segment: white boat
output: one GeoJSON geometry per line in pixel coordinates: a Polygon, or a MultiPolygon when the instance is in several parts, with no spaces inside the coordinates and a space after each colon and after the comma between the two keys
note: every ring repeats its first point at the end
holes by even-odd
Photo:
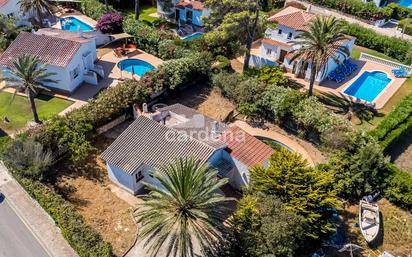
{"type": "Polygon", "coordinates": [[[369,243],[373,242],[377,237],[379,233],[380,223],[379,209],[378,205],[374,203],[370,203],[364,200],[361,200],[359,204],[359,224],[361,232],[366,241],[369,243]]]}

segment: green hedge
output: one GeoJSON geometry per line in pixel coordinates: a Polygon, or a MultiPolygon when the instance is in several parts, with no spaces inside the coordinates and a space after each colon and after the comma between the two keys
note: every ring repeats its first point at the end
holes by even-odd
{"type": "Polygon", "coordinates": [[[70,203],[65,200],[51,188],[39,182],[24,178],[20,178],[16,176],[19,182],[25,189],[40,205],[53,219],[58,227],[59,227],[64,237],[78,254],[81,257],[108,257],[113,256],[111,245],[103,240],[99,234],[93,228],[86,224],[83,218],[70,203]]]}
{"type": "MultiPolygon", "coordinates": [[[[403,30],[401,31],[405,31],[403,32],[408,35],[412,35],[412,18],[408,18],[409,19],[404,19],[400,21],[398,25],[398,29],[403,30]]],[[[411,16],[412,17],[412,13],[411,16]]]]}
{"type": "Polygon", "coordinates": [[[390,37],[382,35],[377,33],[373,30],[369,29],[357,24],[345,23],[345,29],[347,34],[356,37],[356,44],[364,47],[372,49],[385,54],[393,58],[398,60],[403,63],[410,65],[412,61],[412,42],[395,37],[390,37]]]}
{"type": "Polygon", "coordinates": [[[409,17],[412,18],[412,9],[402,6],[396,3],[391,3],[387,5],[387,9],[388,8],[392,9],[392,13],[391,18],[399,20],[401,20],[409,17]]]}
{"type": "Polygon", "coordinates": [[[385,149],[393,143],[412,127],[412,93],[406,97],[395,107],[393,111],[389,113],[373,131],[371,131],[371,135],[378,140],[385,149]]]}
{"type": "Polygon", "coordinates": [[[412,212],[412,174],[404,172],[398,169],[395,165],[392,164],[389,166],[390,172],[389,176],[386,179],[384,187],[384,194],[387,199],[396,204],[412,212]]]}
{"type": "Polygon", "coordinates": [[[80,6],[81,8],[82,13],[91,18],[97,21],[106,13],[109,12],[116,12],[116,10],[111,6],[109,6],[109,10],[106,10],[106,6],[97,0],[81,0],[80,6]]]}

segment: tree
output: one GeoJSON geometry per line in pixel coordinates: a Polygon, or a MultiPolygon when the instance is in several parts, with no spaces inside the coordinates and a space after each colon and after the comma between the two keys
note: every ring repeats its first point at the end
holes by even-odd
{"type": "Polygon", "coordinates": [[[105,4],[106,12],[109,12],[109,7],[108,0],[104,0],[105,4]]]}
{"type": "Polygon", "coordinates": [[[304,229],[304,223],[303,218],[290,211],[286,210],[281,201],[274,196],[260,193],[254,193],[251,195],[246,195],[240,200],[238,209],[233,216],[233,222],[237,236],[239,241],[239,245],[245,256],[255,257],[266,256],[279,256],[292,257],[297,255],[295,253],[302,241],[304,229]]]}
{"type": "Polygon", "coordinates": [[[213,11],[210,18],[205,20],[209,27],[210,26],[215,28],[216,33],[220,34],[220,37],[239,38],[240,43],[245,43],[246,47],[245,60],[244,59],[243,71],[248,70],[252,44],[255,37],[260,19],[260,0],[247,0],[243,1],[233,0],[224,1],[214,0],[206,0],[205,5],[213,11]]]}
{"type": "Polygon", "coordinates": [[[339,202],[336,197],[336,193],[333,188],[334,180],[332,173],[308,167],[306,162],[298,153],[292,153],[282,148],[274,152],[270,159],[269,167],[265,168],[260,166],[255,167],[250,172],[251,182],[247,192],[260,192],[277,197],[284,203],[285,209],[303,217],[304,221],[308,227],[305,233],[308,239],[316,239],[330,235],[334,230],[334,224],[332,220],[334,209],[339,207],[339,202]]]}
{"type": "Polygon", "coordinates": [[[339,42],[345,40],[345,36],[343,33],[343,26],[341,21],[332,16],[328,17],[321,16],[310,21],[308,25],[308,30],[301,30],[296,39],[292,43],[297,50],[295,50],[291,61],[298,60],[302,60],[304,64],[311,65],[311,70],[309,90],[308,92],[309,96],[313,95],[313,89],[316,77],[319,72],[326,72],[327,63],[330,57],[334,57],[335,58],[340,55],[347,56],[349,55],[349,51],[346,46],[342,46],[339,42]]]}
{"type": "Polygon", "coordinates": [[[123,16],[117,13],[105,13],[99,20],[95,28],[105,34],[109,33],[112,34],[119,33],[123,32],[123,16]]]}
{"type": "Polygon", "coordinates": [[[20,8],[21,12],[24,13],[33,13],[37,15],[38,21],[41,21],[47,15],[52,15],[52,9],[54,6],[51,0],[19,0],[20,8]]]}
{"type": "Polygon", "coordinates": [[[54,75],[57,73],[47,72],[45,65],[40,64],[39,58],[35,56],[23,54],[18,57],[13,63],[13,67],[9,71],[7,76],[0,77],[0,82],[5,80],[6,86],[2,89],[9,88],[14,88],[15,92],[14,96],[17,94],[18,90],[24,90],[28,98],[34,118],[34,122],[41,123],[39,119],[35,103],[34,98],[38,91],[42,89],[45,90],[50,90],[46,88],[45,89],[44,84],[49,83],[57,83],[57,81],[49,78],[54,75]]]}
{"type": "Polygon", "coordinates": [[[139,20],[140,12],[140,8],[139,6],[140,2],[139,0],[135,0],[135,11],[134,9],[135,15],[135,20],[139,20]]]}
{"type": "Polygon", "coordinates": [[[228,182],[226,179],[217,180],[217,171],[213,170],[197,161],[191,158],[189,159],[179,159],[175,162],[154,171],[151,175],[159,181],[159,185],[144,183],[145,187],[151,191],[146,197],[145,202],[141,205],[141,209],[137,212],[138,222],[142,224],[140,231],[140,237],[147,242],[144,244],[149,246],[148,250],[152,256],[156,256],[162,247],[166,250],[168,256],[190,257],[194,256],[194,245],[199,244],[200,248],[204,251],[216,241],[222,237],[220,232],[223,228],[224,213],[226,209],[224,202],[232,199],[224,197],[215,191],[228,182]]]}

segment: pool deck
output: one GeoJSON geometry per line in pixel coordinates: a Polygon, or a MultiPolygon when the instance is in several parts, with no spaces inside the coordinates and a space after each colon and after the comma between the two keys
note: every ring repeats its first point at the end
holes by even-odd
{"type": "MultiPolygon", "coordinates": [[[[59,18],[70,17],[74,17],[83,22],[93,27],[94,29],[98,22],[89,17],[85,15],[78,12],[74,12],[75,13],[54,14],[59,18]]],[[[61,25],[60,22],[55,22],[57,23],[52,26],[54,28],[61,29],[61,25]]]]}
{"type": "MultiPolygon", "coordinates": [[[[392,79],[389,85],[380,93],[372,104],[356,98],[345,94],[345,96],[349,97],[354,101],[364,103],[370,105],[376,109],[382,109],[387,102],[396,92],[402,85],[406,80],[406,78],[398,78],[393,75],[391,70],[394,68],[381,64],[351,59],[351,63],[355,63],[358,65],[358,69],[354,73],[348,77],[346,77],[344,81],[340,83],[335,82],[328,79],[315,86],[316,91],[333,93],[338,95],[342,95],[345,89],[351,85],[364,71],[379,71],[383,72],[387,74],[388,78],[392,79]]],[[[299,83],[304,85],[307,90],[309,87],[309,82],[299,78],[296,78],[292,73],[286,73],[287,77],[299,83]]]]}

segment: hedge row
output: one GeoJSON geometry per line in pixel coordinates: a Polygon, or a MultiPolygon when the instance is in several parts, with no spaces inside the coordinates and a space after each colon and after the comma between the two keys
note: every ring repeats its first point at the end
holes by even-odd
{"type": "MultiPolygon", "coordinates": [[[[398,25],[398,29],[402,30],[405,34],[410,35],[412,35],[412,18],[408,18],[409,19],[404,19],[400,21],[398,25]]],[[[412,13],[411,16],[412,17],[412,13]]]]}
{"type": "Polygon", "coordinates": [[[406,97],[395,107],[393,111],[388,114],[377,127],[370,134],[379,141],[384,148],[386,148],[389,146],[399,138],[412,127],[412,93],[406,97]]]}
{"type": "Polygon", "coordinates": [[[116,12],[114,8],[111,6],[109,6],[109,10],[106,9],[106,6],[97,0],[81,0],[80,5],[82,13],[91,18],[97,21],[98,20],[106,13],[109,12],[116,12]]]}
{"type": "Polygon", "coordinates": [[[412,18],[412,9],[400,5],[396,3],[391,3],[386,7],[392,9],[392,13],[391,18],[395,19],[400,20],[407,18],[412,18]]]}
{"type": "Polygon", "coordinates": [[[345,23],[345,29],[347,34],[356,37],[356,44],[365,47],[372,49],[385,54],[393,58],[398,60],[403,63],[410,65],[412,61],[412,42],[395,37],[390,37],[379,34],[372,30],[357,24],[345,23]]]}
{"type": "Polygon", "coordinates": [[[39,182],[24,178],[15,175],[19,182],[25,189],[53,219],[58,227],[59,227],[64,237],[78,254],[80,257],[93,257],[97,256],[102,257],[109,257],[113,256],[111,245],[103,240],[99,234],[93,228],[86,224],[83,218],[70,203],[65,200],[51,188],[39,182]]]}
{"type": "Polygon", "coordinates": [[[384,193],[386,198],[392,202],[412,212],[412,176],[410,173],[404,172],[398,169],[395,165],[391,164],[389,167],[390,173],[385,182],[385,188],[384,193]]]}

